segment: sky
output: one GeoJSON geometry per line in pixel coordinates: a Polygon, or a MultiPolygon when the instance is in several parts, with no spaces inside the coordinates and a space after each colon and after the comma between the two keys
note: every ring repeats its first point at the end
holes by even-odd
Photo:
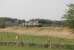
{"type": "Polygon", "coordinates": [[[14,18],[25,19],[26,20],[40,18],[47,19],[56,20],[60,20],[63,15],[64,15],[65,11],[65,9],[68,7],[65,5],[72,3],[74,3],[74,0],[0,0],[0,17],[10,17],[14,18]]]}

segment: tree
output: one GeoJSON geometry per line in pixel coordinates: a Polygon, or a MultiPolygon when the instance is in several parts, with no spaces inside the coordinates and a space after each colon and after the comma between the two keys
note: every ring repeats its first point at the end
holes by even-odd
{"type": "Polygon", "coordinates": [[[4,18],[0,18],[0,28],[5,28],[6,27],[5,24],[5,19],[4,18]]]}
{"type": "Polygon", "coordinates": [[[69,28],[73,28],[74,30],[74,4],[70,4],[69,6],[68,4],[68,9],[65,15],[64,14],[64,18],[66,19],[66,21],[67,26],[69,26],[69,28]]]}

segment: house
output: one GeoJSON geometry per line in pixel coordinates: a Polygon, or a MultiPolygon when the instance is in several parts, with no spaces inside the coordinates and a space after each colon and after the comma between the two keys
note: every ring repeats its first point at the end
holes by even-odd
{"type": "Polygon", "coordinates": [[[35,26],[40,26],[39,20],[35,19],[31,19],[33,20],[26,21],[24,25],[26,26],[30,26],[34,27],[35,26]]]}
{"type": "Polygon", "coordinates": [[[32,19],[28,21],[24,21],[26,22],[22,23],[22,26],[29,27],[46,27],[53,26],[60,27],[58,26],[63,26],[63,21],[53,21],[45,19],[32,19]]]}

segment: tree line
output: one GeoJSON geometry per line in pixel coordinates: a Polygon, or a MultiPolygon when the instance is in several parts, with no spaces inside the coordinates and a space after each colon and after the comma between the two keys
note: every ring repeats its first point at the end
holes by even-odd
{"type": "MultiPolygon", "coordinates": [[[[23,25],[24,27],[23,23],[24,24],[28,21],[24,20],[16,19],[4,17],[0,17],[0,28],[2,28],[14,26],[18,26],[21,25],[19,26],[23,25]]],[[[54,26],[63,26],[64,25],[64,21],[56,21],[44,19],[33,19],[29,20],[29,22],[33,22],[32,23],[36,21],[38,21],[38,23],[39,23],[41,27],[54,26]]]]}

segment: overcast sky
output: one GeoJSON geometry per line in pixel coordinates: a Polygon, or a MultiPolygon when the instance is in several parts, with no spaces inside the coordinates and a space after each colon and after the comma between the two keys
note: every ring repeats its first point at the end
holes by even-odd
{"type": "Polygon", "coordinates": [[[67,4],[72,3],[70,2],[74,3],[74,0],[0,0],[0,16],[3,17],[8,17],[17,18],[24,19],[28,20],[34,18],[40,18],[51,19],[55,20],[53,19],[60,19],[63,15],[65,11],[66,5],[67,4]]]}

